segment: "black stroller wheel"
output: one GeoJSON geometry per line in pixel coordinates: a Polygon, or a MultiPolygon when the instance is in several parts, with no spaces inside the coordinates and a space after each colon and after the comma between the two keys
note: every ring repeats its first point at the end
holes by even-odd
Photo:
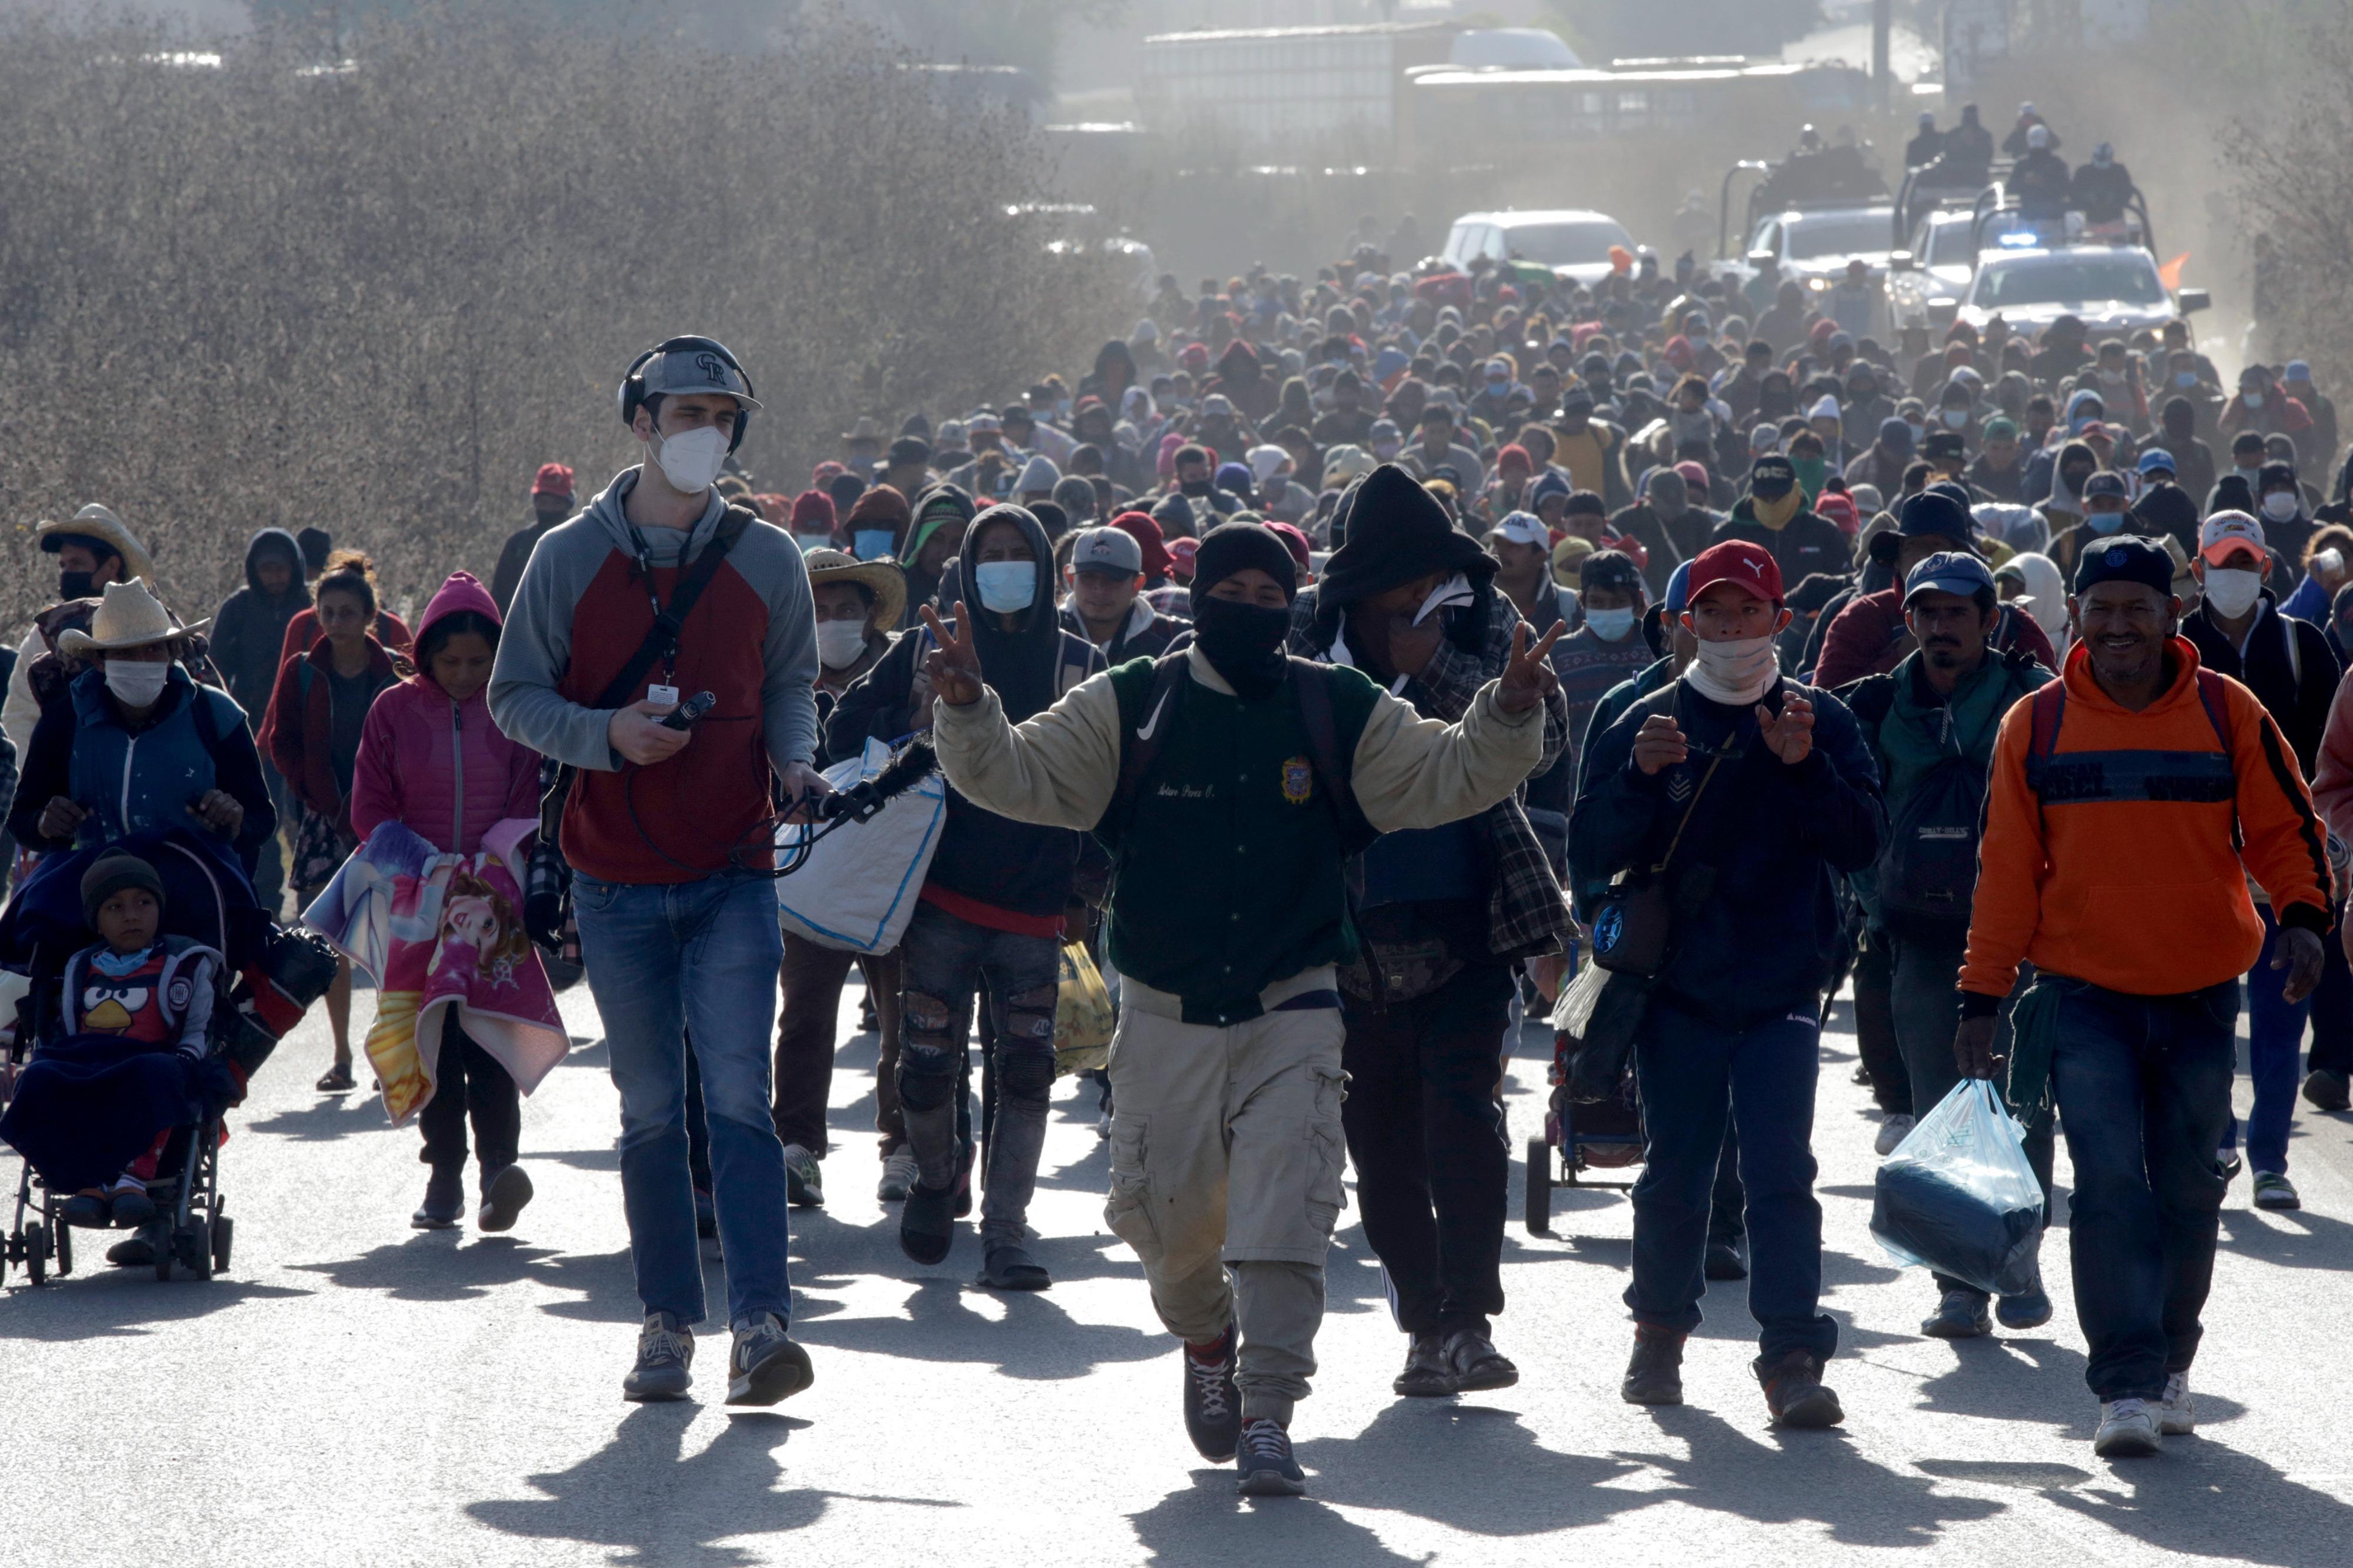
{"type": "Polygon", "coordinates": [[[234,1221],[232,1217],[223,1216],[214,1220],[212,1226],[212,1259],[216,1271],[225,1271],[229,1268],[231,1259],[234,1221]]]}
{"type": "Polygon", "coordinates": [[[1525,1176],[1524,1215],[1525,1228],[1533,1235],[1548,1235],[1550,1226],[1551,1147],[1545,1139],[1537,1138],[1527,1141],[1525,1152],[1525,1176]]]}
{"type": "Polygon", "coordinates": [[[49,1242],[46,1226],[37,1222],[25,1227],[25,1261],[30,1283],[37,1288],[46,1282],[49,1242]]]}
{"type": "Polygon", "coordinates": [[[211,1227],[206,1219],[196,1217],[174,1238],[185,1247],[182,1259],[192,1277],[200,1280],[210,1279],[214,1271],[211,1227]]]}
{"type": "Polygon", "coordinates": [[[71,1274],[73,1266],[71,1227],[61,1226],[57,1228],[55,1237],[57,1255],[57,1273],[61,1277],[71,1274]]]}

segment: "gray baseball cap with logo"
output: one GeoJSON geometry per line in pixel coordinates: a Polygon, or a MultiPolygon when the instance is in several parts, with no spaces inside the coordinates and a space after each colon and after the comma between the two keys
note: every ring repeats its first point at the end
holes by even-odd
{"type": "Polygon", "coordinates": [[[699,394],[720,394],[734,397],[746,410],[762,408],[742,370],[730,353],[707,340],[689,340],[677,346],[667,346],[649,354],[638,374],[644,395],[682,395],[699,394]]]}
{"type": "Polygon", "coordinates": [[[1071,563],[1073,572],[1098,571],[1129,576],[1142,574],[1143,559],[1140,542],[1131,534],[1120,529],[1107,526],[1086,530],[1080,533],[1074,545],[1071,563]]]}

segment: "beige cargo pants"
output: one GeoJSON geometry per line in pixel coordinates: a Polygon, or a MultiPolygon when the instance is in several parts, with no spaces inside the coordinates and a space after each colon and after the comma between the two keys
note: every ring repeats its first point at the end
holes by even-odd
{"type": "Polygon", "coordinates": [[[1230,1322],[1239,1328],[1238,1383],[1245,1416],[1289,1420],[1294,1400],[1307,1394],[1324,1298],[1324,1261],[1343,1198],[1343,1018],[1336,1005],[1278,1010],[1284,999],[1334,988],[1332,970],[1313,970],[1268,988],[1261,1016],[1224,1028],[1185,1024],[1177,999],[1127,978],[1108,1066],[1113,1101],[1107,1225],[1141,1258],[1159,1319],[1171,1332],[1194,1344],[1218,1339],[1230,1322]]]}

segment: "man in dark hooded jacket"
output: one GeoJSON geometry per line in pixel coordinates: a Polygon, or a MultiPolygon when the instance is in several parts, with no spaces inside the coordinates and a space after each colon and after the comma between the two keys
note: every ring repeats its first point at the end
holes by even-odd
{"type": "MultiPolygon", "coordinates": [[[[1081,846],[1079,833],[1000,817],[950,789],[941,840],[901,945],[902,1042],[896,1078],[909,1142],[920,1172],[903,1209],[899,1240],[911,1259],[931,1267],[951,1249],[974,1147],[967,1119],[965,1038],[977,993],[989,1005],[996,1104],[982,1202],[983,1282],[1000,1290],[1043,1290],[1051,1278],[1023,1247],[1055,1071],[1054,1027],[1064,910],[1071,900],[1081,846]]],[[[1053,549],[1037,518],[1023,507],[1001,503],[980,511],[969,524],[939,595],[947,605],[966,605],[984,677],[1015,723],[1044,710],[1104,664],[1093,645],[1063,630],[1056,612],[1053,549]]],[[[828,728],[828,747],[839,754],[865,734],[886,740],[931,726],[933,690],[921,659],[936,643],[927,627],[904,633],[871,671],[845,692],[828,728]]]]}
{"type": "Polygon", "coordinates": [[[1276,407],[1281,392],[1274,379],[1265,374],[1256,352],[1248,342],[1238,338],[1228,345],[1216,363],[1216,377],[1204,386],[1203,395],[1222,394],[1242,416],[1254,423],[1266,417],[1276,407]]]}
{"type": "MultiPolygon", "coordinates": [[[[304,582],[303,557],[294,536],[280,528],[259,530],[249,542],[245,563],[246,586],[233,592],[218,607],[211,630],[209,657],[246,716],[248,729],[258,731],[279,675],[278,657],[289,623],[312,601],[304,582]]],[[[263,908],[276,912],[283,884],[284,862],[273,840],[259,846],[254,891],[263,908]]],[[[294,796],[265,752],[259,759],[264,781],[280,823],[294,821],[294,796]]]]}
{"type": "MultiPolygon", "coordinates": [[[[1365,952],[1338,972],[1346,1036],[1342,1062],[1354,1085],[1341,1110],[1370,1243],[1382,1262],[1409,1352],[1393,1385],[1399,1394],[1434,1396],[1512,1385],[1518,1371],[1493,1344],[1491,1321],[1504,1306],[1499,1270],[1510,1154],[1498,1102],[1504,1034],[1521,959],[1560,952],[1572,927],[1550,860],[1516,795],[1440,828],[1381,835],[1365,850],[1353,905],[1365,952]]],[[[1345,544],[1293,605],[1292,652],[1331,664],[1350,665],[1408,700],[1424,720],[1457,723],[1511,662],[1520,614],[1495,586],[1497,561],[1453,525],[1430,492],[1398,468],[1382,465],[1350,492],[1345,544]]],[[[1567,746],[1567,700],[1557,689],[1546,694],[1541,774],[1567,746]]]]}

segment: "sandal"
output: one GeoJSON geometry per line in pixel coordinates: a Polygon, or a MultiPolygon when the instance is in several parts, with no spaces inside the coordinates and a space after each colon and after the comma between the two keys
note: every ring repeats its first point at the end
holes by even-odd
{"type": "Polygon", "coordinates": [[[335,1064],[316,1082],[315,1089],[322,1092],[330,1092],[350,1090],[356,1087],[349,1064],[335,1064]]]}
{"type": "Polygon", "coordinates": [[[1048,1270],[1037,1262],[1018,1244],[1006,1243],[986,1248],[984,1268],[977,1282],[987,1288],[1006,1291],[1040,1291],[1050,1288],[1051,1280],[1048,1270]]]}

